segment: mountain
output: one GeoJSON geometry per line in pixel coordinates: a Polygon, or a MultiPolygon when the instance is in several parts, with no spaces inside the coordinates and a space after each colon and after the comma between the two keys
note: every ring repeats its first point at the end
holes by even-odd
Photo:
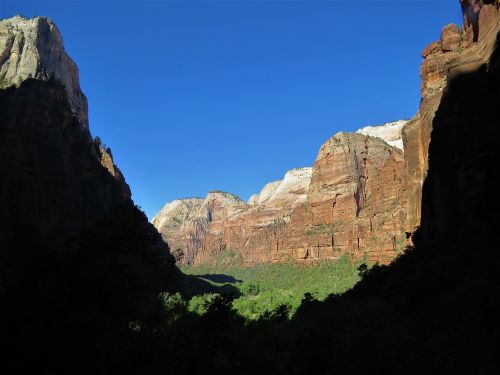
{"type": "Polygon", "coordinates": [[[138,321],[155,309],[158,294],[166,288],[168,278],[176,274],[168,247],[146,217],[133,203],[129,187],[113,159],[112,153],[99,138],[92,139],[88,124],[87,101],[79,86],[78,69],[64,49],[61,35],[54,23],[45,17],[25,18],[17,16],[0,22],[0,170],[3,177],[0,181],[0,297],[2,304],[0,329],[10,338],[9,349],[12,358],[21,358],[29,345],[31,358],[43,368],[56,371],[63,362],[79,362],[76,358],[90,351],[97,357],[115,354],[121,350],[114,343],[118,337],[125,342],[130,338],[130,321],[138,321]]]}
{"type": "MultiPolygon", "coordinates": [[[[400,121],[376,127],[366,127],[355,133],[338,133],[322,146],[313,167],[296,169],[287,172],[283,179],[266,184],[260,193],[252,195],[247,205],[238,200],[223,203],[227,213],[216,219],[196,214],[198,205],[190,205],[192,211],[183,216],[182,220],[174,225],[169,225],[178,213],[170,209],[178,200],[168,204],[153,218],[152,222],[168,243],[185,256],[178,259],[187,264],[210,262],[214,258],[229,250],[238,252],[246,264],[280,261],[291,259],[299,261],[325,259],[338,259],[343,253],[348,253],[356,260],[367,259],[372,262],[386,263],[399,254],[407,243],[406,206],[406,197],[403,192],[406,180],[403,153],[398,147],[390,146],[390,142],[401,143],[401,130],[406,121],[400,121]]],[[[182,204],[182,210],[186,210],[187,204],[182,204]]]]}
{"type": "MultiPolygon", "coordinates": [[[[336,259],[346,253],[354,260],[366,259],[370,263],[387,264],[400,254],[404,248],[412,243],[411,236],[421,226],[422,210],[422,187],[427,176],[430,143],[434,119],[450,79],[459,74],[475,70],[490,57],[496,42],[497,21],[494,6],[465,2],[461,3],[464,10],[464,30],[453,24],[444,27],[439,40],[426,47],[422,52],[423,61],[420,69],[422,98],[418,113],[410,120],[401,120],[377,126],[366,126],[353,133],[339,133],[323,144],[310,173],[310,181],[304,178],[295,198],[282,200],[277,198],[284,182],[277,181],[267,184],[260,193],[251,197],[246,208],[240,208],[232,215],[214,225],[209,220],[195,230],[180,231],[172,227],[167,229],[157,220],[161,213],[152,222],[168,243],[174,241],[180,252],[190,253],[187,258],[179,258],[183,263],[205,263],[227,250],[235,251],[241,255],[245,263],[250,264],[291,259],[299,261],[323,259],[336,259]]],[[[456,218],[441,219],[442,224],[456,222],[456,218]]],[[[426,235],[427,229],[419,232],[426,235]]]]}

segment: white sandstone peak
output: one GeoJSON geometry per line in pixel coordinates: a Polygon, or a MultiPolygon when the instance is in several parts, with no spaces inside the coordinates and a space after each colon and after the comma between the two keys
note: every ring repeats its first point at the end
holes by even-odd
{"type": "Polygon", "coordinates": [[[390,145],[397,148],[403,150],[403,144],[401,132],[403,127],[409,120],[400,120],[376,126],[366,126],[356,131],[356,133],[360,133],[369,136],[376,137],[380,138],[390,145]]]}

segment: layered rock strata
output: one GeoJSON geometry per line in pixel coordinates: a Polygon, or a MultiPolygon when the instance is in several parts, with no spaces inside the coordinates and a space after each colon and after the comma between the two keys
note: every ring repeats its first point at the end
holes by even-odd
{"type": "MultiPolygon", "coordinates": [[[[388,263],[411,242],[411,236],[421,224],[422,212],[426,213],[426,226],[418,233],[421,238],[446,238],[445,233],[456,233],[461,226],[457,219],[467,222],[465,211],[451,213],[445,206],[449,199],[443,196],[435,197],[436,207],[422,207],[422,187],[427,176],[431,136],[439,137],[438,142],[445,142],[440,134],[448,134],[451,140],[460,135],[475,139],[462,131],[466,116],[449,116],[451,109],[443,103],[450,84],[457,76],[464,77],[483,69],[496,75],[496,60],[492,59],[500,30],[500,13],[498,1],[483,1],[461,0],[464,17],[463,28],[450,24],[442,29],[440,39],[426,47],[422,52],[423,61],[420,68],[422,97],[418,113],[409,121],[398,121],[379,127],[365,127],[354,133],[339,133],[327,141],[321,148],[312,170],[310,183],[303,194],[291,205],[273,198],[279,191],[282,182],[278,181],[266,185],[262,192],[251,197],[247,207],[239,205],[237,210],[222,223],[213,224],[218,230],[211,232],[212,223],[206,222],[203,231],[191,232],[191,238],[196,238],[197,244],[188,260],[189,263],[205,262],[227,249],[237,251],[247,263],[287,260],[334,259],[346,253],[354,259],[366,259],[371,262],[388,263]],[[446,132],[439,130],[441,118],[446,118],[446,132]]],[[[455,155],[451,163],[461,163],[470,170],[469,175],[479,184],[486,178],[467,163],[462,155],[470,155],[473,160],[483,158],[477,144],[471,144],[468,150],[450,150],[450,155],[455,155]]],[[[450,180],[457,184],[457,194],[465,198],[471,195],[462,188],[468,184],[455,176],[450,176],[450,180]]],[[[481,106],[471,89],[469,98],[463,100],[464,114],[468,106],[481,106]]],[[[157,218],[153,221],[168,242],[173,234],[161,226],[157,218]]],[[[447,182],[434,175],[432,191],[439,192],[439,184],[449,186],[447,182]]],[[[489,98],[482,98],[482,102],[489,102],[489,98]]]]}
{"type": "MultiPolygon", "coordinates": [[[[461,0],[462,8],[464,12],[464,23],[462,29],[455,25],[447,25],[442,30],[440,40],[432,43],[422,51],[423,60],[420,70],[422,82],[421,88],[422,96],[418,113],[403,128],[402,135],[405,146],[405,160],[407,172],[408,206],[408,226],[407,230],[412,232],[420,225],[421,217],[421,208],[422,186],[427,175],[428,165],[429,146],[434,126],[434,118],[451,81],[457,76],[473,72],[489,61],[497,44],[497,36],[500,30],[499,6],[497,1],[481,2],[461,0]]],[[[475,101],[472,93],[469,106],[475,101]]]]}
{"type": "Polygon", "coordinates": [[[211,193],[204,199],[177,200],[166,205],[152,221],[173,249],[181,249],[184,254],[183,262],[191,264],[207,262],[228,250],[238,252],[246,263],[256,263],[289,260],[336,259],[346,252],[356,259],[366,258],[373,262],[387,262],[400,252],[406,243],[404,232],[406,216],[402,208],[406,205],[402,186],[404,179],[404,161],[402,151],[389,145],[383,139],[358,133],[338,133],[323,145],[312,168],[295,169],[287,172],[283,180],[268,184],[246,204],[234,196],[229,200],[211,193]],[[208,215],[200,208],[210,204],[216,208],[217,215],[208,215]]]}

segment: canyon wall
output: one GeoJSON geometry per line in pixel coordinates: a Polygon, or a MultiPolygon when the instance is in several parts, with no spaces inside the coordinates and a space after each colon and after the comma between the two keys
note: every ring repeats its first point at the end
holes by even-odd
{"type": "MultiPolygon", "coordinates": [[[[423,182],[427,176],[429,148],[432,134],[435,128],[434,122],[436,113],[449,87],[449,83],[457,76],[473,72],[489,61],[497,44],[497,36],[500,29],[499,5],[497,1],[485,1],[461,0],[464,21],[462,29],[452,24],[445,26],[442,30],[440,39],[427,46],[422,52],[423,61],[420,70],[422,96],[418,113],[403,129],[402,133],[405,146],[404,154],[407,172],[408,208],[408,231],[412,232],[420,225],[422,212],[421,202],[423,182]]],[[[471,92],[468,105],[473,105],[476,100],[471,92]]]]}
{"type": "MultiPolygon", "coordinates": [[[[275,198],[283,182],[277,181],[267,184],[261,192],[252,196],[247,205],[235,197],[233,201],[219,204],[224,213],[216,220],[185,217],[177,228],[163,225],[169,204],[153,219],[153,223],[162,234],[165,240],[181,250],[187,249],[188,256],[178,258],[182,262],[191,264],[207,262],[229,250],[235,251],[247,263],[293,260],[335,259],[346,253],[354,260],[388,263],[412,243],[412,236],[421,224],[423,210],[433,217],[419,233],[420,237],[432,237],[431,233],[443,231],[453,223],[458,226],[456,217],[440,217],[439,203],[434,207],[422,207],[422,187],[427,176],[431,136],[442,133],[436,126],[436,116],[439,111],[443,112],[443,99],[454,77],[477,71],[482,65],[493,72],[493,67],[487,65],[497,44],[497,36],[500,29],[499,5],[497,1],[477,1],[461,0],[464,22],[462,29],[453,24],[445,26],[438,41],[432,43],[422,51],[423,61],[420,68],[422,97],[417,114],[408,121],[396,121],[379,127],[367,126],[354,133],[338,133],[322,146],[310,173],[310,180],[305,178],[292,199],[279,200],[275,198]]],[[[450,141],[458,136],[459,129],[467,116],[446,116],[457,124],[448,124],[450,141]]],[[[482,105],[472,90],[463,107],[482,105]]],[[[455,155],[454,163],[464,159],[460,154],[450,150],[450,155],[455,155]]],[[[435,176],[433,184],[450,184],[435,176]]],[[[206,200],[220,201],[218,197],[209,195],[206,200]]],[[[469,172],[473,178],[482,179],[476,172],[469,172]]],[[[437,202],[448,202],[447,197],[441,197],[437,202]]],[[[468,155],[470,150],[461,150],[463,155],[468,155]]],[[[464,181],[455,181],[461,187],[464,181]]],[[[463,212],[458,217],[466,218],[463,212]]]]}
{"type": "MultiPolygon", "coordinates": [[[[168,204],[153,218],[152,222],[177,254],[179,262],[192,264],[208,262],[230,250],[235,252],[248,264],[277,261],[298,260],[336,259],[346,252],[357,260],[386,263],[399,254],[407,243],[405,232],[406,224],[406,198],[403,193],[405,180],[405,165],[402,150],[389,144],[381,138],[358,133],[338,133],[322,146],[313,167],[296,169],[287,172],[282,180],[266,184],[261,192],[252,196],[247,204],[232,194],[220,192],[210,192],[205,199],[195,198],[176,200],[168,204]]],[[[401,128],[405,120],[380,127],[371,127],[370,131],[387,137],[387,141],[400,142],[401,128]]]]}
{"type": "Polygon", "coordinates": [[[131,192],[120,170],[114,163],[111,150],[105,147],[99,138],[93,139],[90,133],[88,121],[87,101],[80,88],[78,70],[75,64],[65,51],[60,32],[52,21],[44,17],[37,17],[30,19],[17,16],[0,21],[0,169],[4,177],[0,181],[0,221],[1,225],[0,242],[17,244],[23,234],[35,236],[39,242],[54,249],[62,248],[112,212],[126,206],[132,211],[137,211],[137,225],[150,232],[152,251],[164,254],[165,260],[170,259],[167,247],[143,214],[138,212],[131,199],[131,192]]]}

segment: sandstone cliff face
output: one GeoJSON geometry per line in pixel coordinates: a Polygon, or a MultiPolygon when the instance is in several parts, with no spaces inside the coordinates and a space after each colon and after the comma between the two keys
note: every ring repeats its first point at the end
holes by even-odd
{"type": "Polygon", "coordinates": [[[381,138],[355,133],[338,133],[322,146],[313,168],[295,169],[287,172],[282,180],[268,184],[245,205],[237,198],[223,200],[210,194],[203,202],[199,199],[181,200],[167,204],[152,221],[172,248],[184,251],[182,262],[191,264],[207,262],[227,250],[237,251],[246,263],[254,263],[289,260],[336,259],[346,252],[356,259],[367,258],[371,261],[387,262],[401,251],[406,242],[404,231],[406,215],[402,207],[406,204],[402,186],[404,179],[404,163],[402,151],[389,145],[381,138]],[[218,215],[206,215],[202,208],[215,200],[218,215]]]}
{"type": "MultiPolygon", "coordinates": [[[[437,143],[446,141],[440,134],[449,134],[449,145],[439,146],[446,151],[459,135],[474,139],[460,124],[472,119],[449,115],[453,110],[444,102],[451,82],[458,76],[464,77],[483,68],[492,73],[481,76],[491,78],[496,74],[497,62],[492,58],[500,29],[499,5],[497,1],[485,1],[461,0],[464,17],[463,29],[451,23],[442,29],[440,40],[429,45],[422,52],[423,61],[420,69],[422,97],[418,113],[410,120],[390,123],[380,127],[366,127],[353,134],[339,133],[327,141],[321,148],[311,173],[310,181],[301,185],[300,193],[289,201],[279,198],[283,180],[267,184],[260,193],[251,197],[246,208],[241,206],[236,213],[212,226],[218,230],[211,231],[212,225],[209,221],[189,232],[191,241],[196,242],[196,255],[189,258],[189,263],[204,262],[226,249],[236,250],[249,263],[286,260],[335,259],[347,252],[352,258],[384,263],[390,262],[411,241],[410,237],[420,225],[424,211],[427,222],[419,233],[422,238],[445,237],[444,232],[457,234],[458,218],[467,223],[466,211],[454,212],[445,209],[449,198],[439,195],[439,186],[451,184],[435,175],[428,184],[434,192],[436,207],[422,207],[422,187],[427,176],[431,135],[438,137],[437,143]],[[446,131],[439,131],[438,126],[446,127],[446,131]]],[[[450,151],[449,166],[442,166],[444,176],[450,174],[444,171],[459,162],[468,168],[468,176],[479,184],[487,179],[463,158],[467,154],[479,164],[487,153],[478,151],[484,140],[478,141],[467,149],[450,151]]],[[[464,173],[449,177],[457,186],[457,194],[476,202],[465,189],[464,173]]],[[[471,88],[468,98],[461,103],[463,114],[480,104],[471,88]]],[[[157,225],[167,241],[174,235],[157,225]]],[[[490,98],[483,98],[483,102],[491,103],[490,98]]]]}
{"type": "Polygon", "coordinates": [[[428,156],[435,115],[451,80],[457,76],[475,71],[489,60],[497,43],[497,35],[500,30],[500,20],[497,2],[477,2],[466,0],[461,0],[462,8],[464,12],[464,24],[461,31],[456,25],[448,25],[443,28],[440,40],[429,45],[421,52],[424,59],[421,66],[420,73],[422,81],[422,97],[419,110],[415,117],[405,126],[402,133],[405,146],[405,160],[407,171],[408,207],[408,226],[406,230],[412,232],[420,225],[421,215],[421,208],[422,186],[428,170],[428,156]]]}
{"type": "Polygon", "coordinates": [[[344,253],[348,253],[355,259],[367,258],[371,262],[387,262],[400,252],[405,244],[404,227],[406,218],[404,188],[404,165],[402,152],[380,139],[356,133],[338,133],[327,141],[321,148],[313,168],[312,178],[306,203],[295,210],[287,227],[282,251],[275,254],[280,258],[286,256],[296,259],[325,259],[337,258],[344,253]]]}
{"type": "Polygon", "coordinates": [[[447,81],[432,123],[432,131],[429,147],[429,171],[423,187],[423,200],[421,226],[416,240],[445,248],[448,243],[461,243],[464,248],[471,252],[482,251],[490,251],[496,249],[494,242],[490,242],[497,227],[498,200],[494,199],[496,183],[500,177],[497,162],[498,158],[497,153],[500,138],[498,123],[500,116],[499,98],[500,74],[500,53],[498,49],[500,38],[500,5],[499,1],[482,2],[475,4],[463,1],[466,11],[464,33],[473,32],[473,43],[456,58],[449,63],[447,81]]]}
{"type": "Polygon", "coordinates": [[[64,50],[61,34],[53,22],[46,17],[36,17],[32,19],[26,19],[20,16],[0,21],[0,87],[6,87],[19,84],[29,78],[44,79],[52,77],[61,82],[66,91],[68,100],[73,111],[78,115],[83,126],[88,127],[87,101],[80,88],[78,68],[64,50]]]}
{"type": "MultiPolygon", "coordinates": [[[[3,203],[0,209],[0,220],[1,226],[0,241],[14,241],[19,232],[35,236],[46,245],[53,248],[58,248],[68,241],[77,237],[117,207],[130,206],[130,210],[136,210],[131,199],[130,190],[114,161],[110,149],[104,147],[100,139],[92,139],[88,126],[87,102],[79,86],[78,69],[64,49],[61,36],[57,28],[49,19],[42,17],[27,19],[17,16],[0,22],[0,138],[0,169],[6,178],[0,179],[0,198],[3,203]]],[[[168,258],[168,251],[151,225],[151,238],[157,237],[155,244],[168,258]]]]}

